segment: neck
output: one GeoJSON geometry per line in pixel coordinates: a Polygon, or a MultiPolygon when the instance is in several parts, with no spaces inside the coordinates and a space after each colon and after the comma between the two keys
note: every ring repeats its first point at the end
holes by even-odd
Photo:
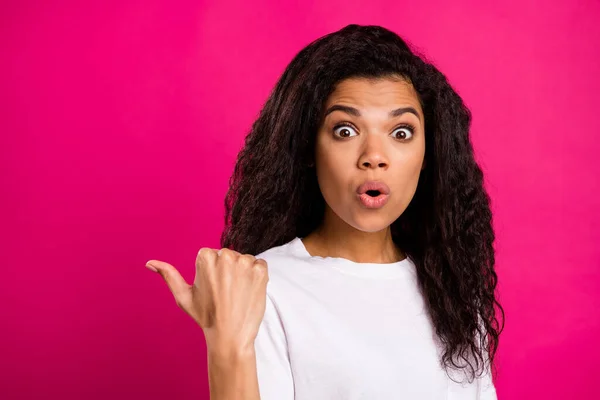
{"type": "Polygon", "coordinates": [[[382,230],[374,232],[367,232],[358,230],[338,218],[327,217],[328,213],[326,211],[324,220],[321,226],[304,238],[302,240],[307,250],[311,256],[330,257],[341,257],[359,263],[391,263],[401,261],[406,258],[402,251],[396,246],[392,239],[391,230],[389,226],[382,230]]]}

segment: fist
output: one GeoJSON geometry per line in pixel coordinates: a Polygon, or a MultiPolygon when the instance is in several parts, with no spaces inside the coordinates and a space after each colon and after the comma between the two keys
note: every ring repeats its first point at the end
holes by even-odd
{"type": "Polygon", "coordinates": [[[150,269],[160,274],[172,293],[178,306],[195,320],[204,332],[208,348],[223,351],[236,351],[253,349],[255,339],[261,322],[264,316],[266,304],[266,288],[268,280],[268,270],[266,261],[247,254],[242,254],[226,248],[217,251],[210,248],[201,248],[195,262],[196,270],[193,284],[189,285],[174,266],[162,261],[151,260],[145,265],[150,269]]]}

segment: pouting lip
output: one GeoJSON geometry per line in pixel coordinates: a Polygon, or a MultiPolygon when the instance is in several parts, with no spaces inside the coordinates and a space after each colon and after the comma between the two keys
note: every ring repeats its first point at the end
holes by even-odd
{"type": "Polygon", "coordinates": [[[357,192],[360,196],[361,195],[371,190],[376,190],[383,194],[388,195],[389,195],[390,191],[389,187],[384,183],[379,181],[366,181],[358,187],[357,192]]]}

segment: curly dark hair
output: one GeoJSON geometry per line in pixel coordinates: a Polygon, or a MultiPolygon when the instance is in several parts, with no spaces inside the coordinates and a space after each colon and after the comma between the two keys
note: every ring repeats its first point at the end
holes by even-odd
{"type": "Polygon", "coordinates": [[[380,26],[364,26],[353,24],[315,40],[298,53],[284,71],[253,125],[238,156],[225,201],[225,227],[221,237],[221,246],[246,254],[258,254],[270,248],[284,244],[297,237],[305,237],[321,224],[325,208],[325,202],[318,185],[315,169],[307,165],[313,161],[316,136],[326,100],[339,81],[348,78],[372,78],[400,77],[411,83],[417,92],[425,117],[426,166],[421,173],[415,195],[404,212],[390,226],[393,242],[415,262],[420,287],[436,333],[444,347],[440,364],[448,373],[448,367],[466,371],[470,382],[493,363],[500,334],[504,327],[504,312],[495,295],[497,280],[493,243],[495,239],[489,197],[484,188],[483,174],[475,159],[469,135],[471,113],[443,74],[395,33],[380,26]],[[501,328],[495,305],[502,315],[501,328]]]}

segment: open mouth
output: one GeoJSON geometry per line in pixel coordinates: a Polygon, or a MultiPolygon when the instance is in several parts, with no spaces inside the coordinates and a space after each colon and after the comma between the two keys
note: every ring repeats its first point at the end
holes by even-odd
{"type": "Polygon", "coordinates": [[[376,190],[370,190],[365,193],[372,197],[376,197],[380,195],[381,194],[380,191],[376,190]]]}

